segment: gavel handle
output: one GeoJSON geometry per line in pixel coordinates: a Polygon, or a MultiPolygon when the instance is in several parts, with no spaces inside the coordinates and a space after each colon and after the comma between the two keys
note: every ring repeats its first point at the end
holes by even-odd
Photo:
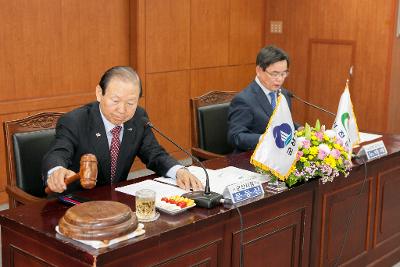
{"type": "MultiPolygon", "coordinates": [[[[67,185],[79,179],[80,179],[80,177],[79,173],[78,173],[74,175],[66,178],[64,181],[66,185],[67,185]]],[[[47,186],[45,189],[46,194],[50,194],[54,192],[47,186]]]]}

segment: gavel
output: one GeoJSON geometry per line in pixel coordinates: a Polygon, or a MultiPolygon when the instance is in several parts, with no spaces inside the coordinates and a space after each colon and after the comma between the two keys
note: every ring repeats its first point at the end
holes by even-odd
{"type": "MultiPolygon", "coordinates": [[[[81,156],[80,163],[80,168],[79,173],[76,174],[72,176],[66,178],[64,182],[67,185],[79,179],[80,179],[81,186],[86,189],[91,189],[95,187],[97,180],[98,169],[97,168],[97,159],[95,155],[91,154],[85,154],[81,156]]],[[[51,189],[47,186],[44,191],[48,194],[52,193],[51,189]]]]}

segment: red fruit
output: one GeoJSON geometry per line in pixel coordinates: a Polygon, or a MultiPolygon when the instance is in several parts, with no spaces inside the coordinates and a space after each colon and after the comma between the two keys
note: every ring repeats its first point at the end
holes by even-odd
{"type": "Polygon", "coordinates": [[[161,201],[167,202],[168,204],[168,198],[167,197],[163,197],[162,199],[161,197],[161,201]]]}
{"type": "Polygon", "coordinates": [[[183,202],[179,202],[175,205],[177,205],[181,208],[185,208],[187,205],[187,203],[182,201],[183,202]]]}
{"type": "Polygon", "coordinates": [[[170,198],[169,203],[174,204],[178,203],[174,200],[172,199],[171,199],[170,198]]]}

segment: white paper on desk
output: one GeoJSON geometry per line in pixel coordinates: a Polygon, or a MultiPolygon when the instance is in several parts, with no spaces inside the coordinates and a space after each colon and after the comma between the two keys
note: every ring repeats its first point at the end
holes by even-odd
{"type": "MultiPolygon", "coordinates": [[[[233,166],[229,166],[224,168],[215,170],[207,169],[207,173],[208,172],[211,191],[222,194],[224,190],[228,185],[236,183],[243,180],[250,180],[255,179],[263,183],[269,181],[270,178],[268,176],[256,173],[247,170],[241,169],[233,166]]],[[[199,167],[195,166],[188,167],[190,172],[194,175],[205,185],[206,176],[203,169],[199,167]]],[[[169,178],[161,177],[153,179],[161,182],[168,183],[176,185],[176,181],[169,178]]]]}
{"type": "MultiPolygon", "coordinates": [[[[124,193],[135,196],[136,192],[137,191],[143,189],[150,189],[156,192],[156,199],[159,200],[163,197],[167,197],[177,195],[181,195],[188,192],[178,187],[162,183],[152,180],[144,180],[144,181],[137,183],[132,184],[125,186],[116,188],[115,190],[124,193]]],[[[173,179],[168,179],[171,180],[173,179]]]]}
{"type": "MultiPolygon", "coordinates": [[[[201,167],[194,166],[190,166],[189,165],[188,170],[201,181],[203,185],[205,185],[206,177],[206,175],[204,171],[201,167]]],[[[176,180],[174,179],[163,177],[159,177],[154,179],[155,180],[160,182],[169,184],[173,185],[177,185],[176,180]]],[[[217,171],[215,170],[210,169],[206,169],[209,176],[209,177],[217,175],[217,171]]]]}
{"type": "Polygon", "coordinates": [[[361,143],[374,140],[382,137],[382,135],[369,133],[360,132],[359,134],[360,138],[360,143],[361,143]]]}

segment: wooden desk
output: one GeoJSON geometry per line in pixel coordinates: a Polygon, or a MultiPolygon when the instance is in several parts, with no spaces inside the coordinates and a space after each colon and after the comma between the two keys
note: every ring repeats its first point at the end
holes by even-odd
{"type": "MultiPolygon", "coordinates": [[[[350,266],[365,266],[370,263],[381,266],[388,266],[400,260],[400,136],[386,136],[385,143],[389,152],[388,156],[367,164],[368,174],[363,193],[359,194],[364,178],[364,166],[356,165],[348,178],[338,178],[335,182],[322,185],[316,180],[277,195],[266,194],[262,199],[240,206],[244,221],[243,242],[243,250],[245,266],[332,266],[340,250],[340,245],[345,235],[346,223],[353,208],[355,209],[350,225],[348,237],[340,262],[350,266]]],[[[222,207],[209,210],[194,208],[178,216],[162,214],[157,221],[145,224],[146,234],[120,243],[104,249],[97,250],[72,240],[59,236],[54,229],[67,207],[55,201],[45,201],[40,203],[2,212],[0,214],[3,266],[216,266],[239,266],[240,230],[239,218],[236,210],[222,207]]],[[[83,192],[85,196],[95,200],[109,199],[125,203],[134,208],[134,197],[117,192],[110,185],[83,192]]],[[[214,169],[230,165],[252,170],[249,161],[250,152],[208,162],[206,167],[214,169]]],[[[118,186],[130,183],[126,182],[118,186]]]]}

